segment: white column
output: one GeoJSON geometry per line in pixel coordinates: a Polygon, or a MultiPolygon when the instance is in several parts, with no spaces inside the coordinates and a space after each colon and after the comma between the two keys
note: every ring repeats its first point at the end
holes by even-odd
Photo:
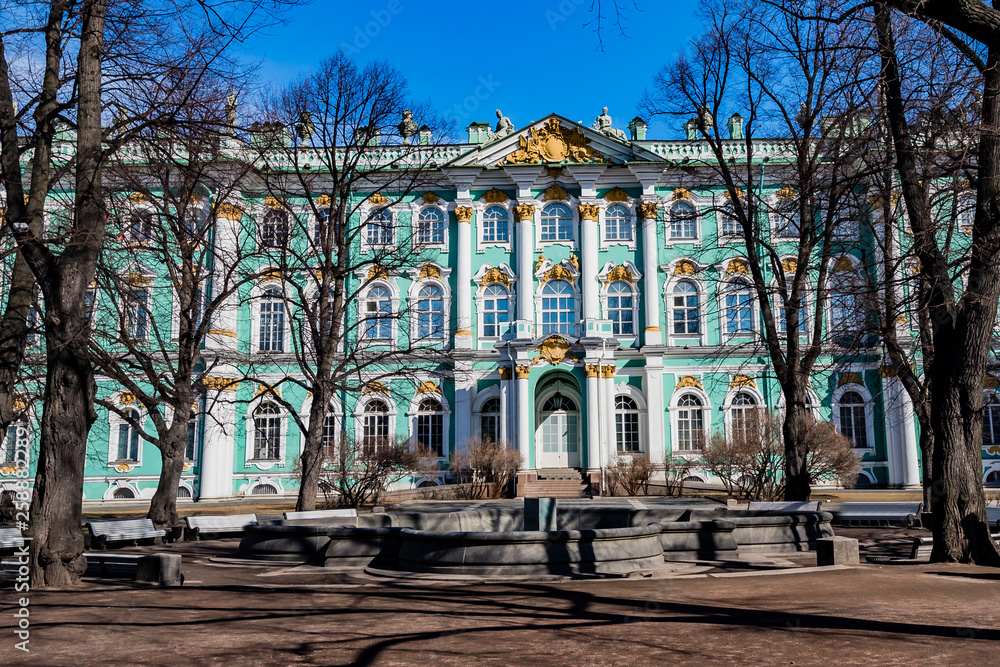
{"type": "Polygon", "coordinates": [[[585,398],[586,408],[588,461],[581,460],[581,465],[592,470],[596,470],[602,468],[602,461],[605,454],[602,445],[600,417],[601,407],[599,396],[599,387],[601,368],[599,361],[584,366],[585,374],[585,398]]]}
{"type": "Polygon", "coordinates": [[[533,338],[534,322],[534,285],[533,266],[534,244],[533,219],[535,210],[533,205],[527,204],[520,204],[515,207],[515,216],[517,221],[516,250],[518,279],[517,284],[517,338],[533,338]]]}
{"type": "Polygon", "coordinates": [[[471,315],[472,302],[471,287],[471,262],[472,256],[471,233],[471,220],[473,213],[473,208],[465,206],[456,207],[455,212],[458,222],[457,226],[456,289],[456,309],[457,319],[454,335],[454,342],[455,348],[468,349],[472,348],[471,315]]]}
{"type": "Polygon", "coordinates": [[[511,408],[510,404],[511,398],[511,377],[512,371],[510,367],[499,367],[500,383],[500,438],[507,443],[515,443],[515,438],[511,431],[511,417],[510,419],[511,408]]]}
{"type": "Polygon", "coordinates": [[[529,455],[530,432],[533,421],[531,417],[531,406],[529,384],[529,378],[530,366],[516,366],[514,370],[516,378],[516,410],[514,416],[516,423],[516,430],[515,449],[522,454],[524,468],[533,469],[537,467],[535,459],[529,455]]]}
{"type": "MultiPolygon", "coordinates": [[[[583,303],[583,316],[585,320],[594,320],[599,319],[599,300],[597,276],[599,272],[598,261],[598,252],[600,243],[598,225],[599,206],[592,203],[581,203],[578,208],[581,220],[581,252],[582,256],[581,271],[581,283],[583,303]]],[[[585,331],[590,328],[585,325],[585,331]]]]}
{"type": "MultiPolygon", "coordinates": [[[[903,487],[915,487],[921,484],[918,465],[917,442],[912,402],[901,381],[896,377],[883,377],[884,394],[886,398],[884,409],[886,428],[887,451],[889,462],[890,484],[903,487]]],[[[887,375],[886,369],[882,375],[887,375]]]]}
{"type": "Polygon", "coordinates": [[[654,464],[661,464],[666,458],[666,446],[664,424],[664,406],[662,357],[646,358],[645,370],[647,413],[647,445],[650,458],[654,464]]]}
{"type": "MultiPolygon", "coordinates": [[[[215,206],[216,226],[214,248],[213,297],[232,287],[227,282],[233,280],[237,273],[231,269],[240,260],[239,241],[239,230],[244,210],[236,204],[223,202],[215,206]]],[[[206,349],[233,351],[237,351],[237,319],[238,295],[234,292],[216,310],[212,317],[205,341],[206,349]]]]}
{"type": "Polygon", "coordinates": [[[227,378],[215,377],[206,377],[203,381],[207,388],[206,395],[206,406],[210,414],[206,419],[199,468],[199,485],[198,498],[203,499],[228,498],[233,495],[232,485],[234,464],[235,410],[235,393],[238,383],[227,378]]]}
{"type": "Polygon", "coordinates": [[[660,306],[661,298],[658,274],[658,251],[659,247],[656,218],[658,206],[655,202],[642,202],[638,208],[640,217],[642,221],[643,245],[643,276],[642,281],[645,300],[645,332],[644,341],[645,345],[663,345],[663,339],[660,323],[660,306]]]}
{"type": "Polygon", "coordinates": [[[455,452],[464,451],[472,434],[472,371],[471,362],[464,360],[457,360],[455,364],[455,373],[454,377],[455,389],[454,423],[455,445],[455,452]]]}
{"type": "Polygon", "coordinates": [[[611,461],[617,454],[617,448],[615,414],[615,383],[614,379],[616,366],[612,363],[601,367],[600,393],[601,397],[601,415],[603,424],[602,437],[603,462],[605,466],[610,465],[611,461]]]}

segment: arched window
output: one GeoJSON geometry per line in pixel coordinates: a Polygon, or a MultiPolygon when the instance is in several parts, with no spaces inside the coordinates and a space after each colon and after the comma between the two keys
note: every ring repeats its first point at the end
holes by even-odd
{"type": "Polygon", "coordinates": [[[338,461],[338,454],[336,445],[338,440],[338,424],[336,416],[333,411],[328,411],[325,416],[323,425],[322,436],[322,445],[323,459],[326,461],[338,461]]]}
{"type": "Polygon", "coordinates": [[[751,333],[753,329],[752,304],[752,293],[749,285],[741,280],[735,280],[726,286],[724,292],[724,304],[726,327],[726,334],[740,334],[751,333]]]}
{"type": "MultiPolygon", "coordinates": [[[[202,435],[204,428],[204,414],[199,410],[188,419],[187,438],[184,457],[186,461],[194,461],[198,453],[202,439],[202,435]]],[[[198,403],[202,403],[202,399],[198,399],[198,403]]]]}
{"type": "Polygon", "coordinates": [[[861,394],[855,391],[845,391],[840,398],[839,403],[840,429],[842,434],[851,440],[856,448],[865,448],[869,447],[868,440],[866,409],[865,401],[861,394]]]}
{"type": "Polygon", "coordinates": [[[572,286],[567,281],[557,280],[547,283],[542,290],[541,306],[542,326],[542,336],[557,333],[575,335],[576,327],[575,299],[572,286]]]}
{"type": "Polygon", "coordinates": [[[605,216],[605,232],[606,240],[611,241],[631,241],[633,237],[631,215],[627,207],[622,204],[613,204],[606,209],[605,216]]]}
{"type": "Polygon", "coordinates": [[[493,205],[486,208],[482,217],[482,240],[485,242],[509,242],[509,216],[508,212],[503,206],[493,205]]]}
{"type": "Polygon", "coordinates": [[[363,446],[368,451],[372,451],[389,438],[389,407],[382,399],[375,399],[368,402],[364,409],[363,418],[363,446]]]}
{"type": "Polygon", "coordinates": [[[639,409],[635,400],[628,396],[620,395],[615,397],[615,420],[617,451],[623,453],[640,452],[639,428],[639,409]]]}
{"type": "Polygon", "coordinates": [[[986,486],[992,487],[996,487],[1000,486],[1000,470],[991,470],[986,476],[984,482],[986,486]]]}
{"type": "Polygon", "coordinates": [[[129,234],[129,239],[132,243],[141,244],[145,244],[151,241],[152,237],[153,221],[153,214],[150,212],[137,212],[130,215],[129,234]]]}
{"type": "Polygon", "coordinates": [[[392,304],[391,293],[386,286],[376,285],[369,288],[365,298],[364,307],[365,318],[364,329],[364,337],[368,339],[391,339],[392,304]]]}
{"type": "Polygon", "coordinates": [[[701,399],[693,394],[684,394],[677,402],[678,444],[678,448],[682,451],[688,451],[701,450],[704,442],[704,428],[705,422],[704,407],[701,399]]]}
{"type": "Polygon", "coordinates": [[[22,415],[20,418],[12,422],[8,427],[3,442],[3,454],[2,461],[8,465],[12,465],[20,458],[22,463],[27,462],[27,453],[29,441],[28,422],[26,417],[22,415]],[[18,449],[24,452],[21,457],[17,457],[18,449]]]}
{"type": "Polygon", "coordinates": [[[126,333],[129,339],[136,341],[147,340],[149,332],[150,310],[149,311],[150,290],[147,281],[141,284],[129,286],[126,293],[125,317],[126,333]]]}
{"type": "Polygon", "coordinates": [[[192,498],[192,494],[190,488],[184,485],[179,485],[177,491],[176,499],[188,499],[192,498]]]}
{"type": "Polygon", "coordinates": [[[483,404],[480,411],[480,436],[483,441],[490,441],[496,443],[501,441],[500,426],[500,419],[501,403],[499,397],[493,397],[486,400],[483,404]]]}
{"type": "Polygon", "coordinates": [[[614,336],[635,336],[633,291],[631,285],[624,281],[615,281],[610,284],[607,291],[607,316],[612,322],[614,336]]]}
{"type": "Polygon", "coordinates": [[[674,285],[672,292],[673,331],[674,335],[689,335],[700,334],[700,322],[701,316],[698,289],[694,283],[687,281],[681,281],[674,285]]]}
{"type": "Polygon", "coordinates": [[[437,208],[433,207],[428,207],[421,211],[418,218],[417,231],[417,243],[421,245],[436,244],[440,244],[444,243],[445,216],[444,212],[437,208]]]}
{"type": "Polygon", "coordinates": [[[733,398],[730,405],[730,420],[731,436],[736,439],[747,439],[753,436],[752,430],[754,422],[753,416],[758,407],[757,402],[753,395],[746,392],[739,392],[733,398]]]}
{"type": "Polygon", "coordinates": [[[960,230],[966,231],[971,229],[974,223],[976,208],[976,198],[974,195],[964,194],[958,197],[956,201],[956,221],[960,230]]]}
{"type": "Polygon", "coordinates": [[[837,273],[831,279],[829,303],[831,333],[848,333],[857,331],[862,323],[863,314],[861,309],[857,283],[851,274],[837,273]]]}
{"type": "Polygon", "coordinates": [[[277,487],[271,484],[256,484],[250,492],[250,495],[256,496],[257,495],[278,495],[278,491],[277,487]]]}
{"type": "Polygon", "coordinates": [[[799,207],[799,201],[793,197],[780,199],[775,211],[775,235],[782,237],[799,237],[801,232],[801,227],[799,207]]]}
{"type": "Polygon", "coordinates": [[[419,403],[416,420],[416,438],[417,442],[435,452],[439,458],[443,456],[444,413],[440,402],[436,399],[426,398],[419,403]]]}
{"type": "Polygon", "coordinates": [[[260,404],[253,413],[254,429],[253,458],[257,460],[280,460],[280,453],[282,418],[280,409],[272,403],[265,403],[260,404]]]}
{"type": "Polygon", "coordinates": [[[281,209],[269,209],[265,214],[260,229],[260,243],[262,247],[268,247],[275,248],[284,246],[288,239],[288,233],[289,229],[287,212],[281,209]]]}
{"type": "Polygon", "coordinates": [[[138,410],[133,409],[125,413],[130,421],[124,421],[118,425],[118,437],[117,460],[122,461],[138,461],[140,448],[140,436],[138,431],[132,422],[139,423],[140,419],[140,414],[138,410]]]}
{"type": "Polygon", "coordinates": [[[988,394],[984,403],[983,444],[985,446],[1000,444],[1000,400],[995,393],[988,394]]]}
{"type": "MultiPolygon", "coordinates": [[[[330,215],[330,209],[325,207],[317,210],[317,214],[314,223],[314,230],[313,241],[318,245],[324,244],[326,240],[326,232],[330,215]]],[[[330,246],[336,249],[336,238],[330,246]]]]}
{"type": "Polygon", "coordinates": [[[697,239],[697,212],[694,206],[690,202],[679,200],[674,203],[670,209],[670,240],[693,240],[697,239]]]}
{"type": "Polygon", "coordinates": [[[442,288],[436,285],[430,284],[421,288],[418,294],[417,305],[417,337],[421,339],[429,338],[434,339],[444,338],[444,296],[442,288]]]}
{"type": "Polygon", "coordinates": [[[541,214],[541,241],[560,241],[573,239],[573,217],[570,208],[563,204],[551,203],[543,207],[541,214]]]}
{"type": "Polygon", "coordinates": [[[133,490],[127,487],[120,487],[115,489],[112,495],[113,499],[135,499],[135,494],[133,490]]]}
{"type": "Polygon", "coordinates": [[[369,219],[366,226],[366,239],[368,244],[373,245],[392,245],[394,238],[394,230],[393,217],[391,211],[383,208],[373,213],[369,219]]]}
{"type": "Polygon", "coordinates": [[[482,336],[488,338],[498,338],[508,331],[510,318],[510,296],[508,290],[500,284],[490,284],[484,290],[482,302],[482,315],[483,319],[482,336]]]}
{"type": "Polygon", "coordinates": [[[273,286],[265,290],[259,301],[259,332],[258,339],[260,351],[271,352],[284,352],[285,307],[281,290],[273,286]]]}

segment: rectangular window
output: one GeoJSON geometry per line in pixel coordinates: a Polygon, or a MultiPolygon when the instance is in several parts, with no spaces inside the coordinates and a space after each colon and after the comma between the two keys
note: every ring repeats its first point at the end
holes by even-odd
{"type": "Polygon", "coordinates": [[[126,313],[127,323],[127,332],[130,339],[135,340],[146,340],[148,336],[149,312],[149,290],[144,288],[133,289],[129,297],[129,302],[126,313]]]}
{"type": "Polygon", "coordinates": [[[427,414],[417,416],[417,438],[418,442],[435,452],[439,457],[443,456],[443,414],[427,414]]]}
{"type": "Polygon", "coordinates": [[[619,452],[639,452],[639,417],[638,413],[632,412],[625,413],[621,412],[616,415],[616,430],[617,448],[619,452]]]}
{"type": "Polygon", "coordinates": [[[727,333],[732,334],[748,333],[752,332],[752,320],[751,295],[747,292],[740,292],[726,295],[725,300],[726,307],[727,333]]]}

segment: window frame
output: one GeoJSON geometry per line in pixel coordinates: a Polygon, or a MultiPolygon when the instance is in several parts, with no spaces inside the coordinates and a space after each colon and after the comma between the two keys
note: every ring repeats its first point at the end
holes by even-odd
{"type": "Polygon", "coordinates": [[[481,250],[488,247],[496,247],[509,248],[511,245],[511,238],[513,235],[513,227],[510,206],[498,203],[490,203],[483,207],[481,212],[477,212],[477,223],[479,246],[481,250]],[[487,220],[487,213],[493,210],[504,211],[507,231],[507,240],[488,239],[486,235],[486,223],[489,221],[494,223],[498,220],[492,219],[487,220]]]}
{"type": "Polygon", "coordinates": [[[552,245],[563,245],[572,248],[576,248],[578,241],[579,217],[577,208],[569,201],[550,201],[542,204],[538,209],[538,220],[535,233],[536,239],[536,247],[542,247],[552,245]],[[569,238],[559,239],[559,224],[556,225],[556,239],[546,239],[544,229],[546,216],[545,211],[556,207],[563,207],[569,212],[568,221],[569,238]]]}
{"type": "Polygon", "coordinates": [[[636,242],[637,231],[636,216],[633,208],[624,202],[611,202],[604,207],[600,214],[602,222],[601,241],[603,249],[615,245],[625,246],[634,249],[636,242]],[[614,228],[620,232],[624,223],[628,234],[628,238],[611,238],[610,233],[613,227],[612,221],[616,221],[614,228]],[[611,217],[611,211],[624,211],[624,218],[619,216],[611,217]]]}
{"type": "Polygon", "coordinates": [[[846,393],[853,392],[859,394],[863,401],[865,419],[866,423],[866,447],[853,447],[854,452],[875,454],[876,444],[874,430],[874,406],[871,394],[864,386],[853,383],[847,383],[837,388],[833,394],[831,405],[832,419],[838,431],[843,434],[840,411],[842,398],[846,393]]]}
{"type": "Polygon", "coordinates": [[[575,282],[560,279],[540,283],[536,295],[536,304],[535,313],[537,330],[541,338],[554,334],[565,337],[574,338],[580,335],[579,330],[581,306],[581,295],[575,282]],[[545,290],[555,283],[563,283],[569,286],[569,293],[573,299],[573,306],[569,312],[569,321],[567,325],[568,331],[564,332],[557,328],[564,323],[557,323],[556,330],[547,332],[545,330],[546,324],[544,320],[545,311],[543,305],[546,298],[545,290]]]}

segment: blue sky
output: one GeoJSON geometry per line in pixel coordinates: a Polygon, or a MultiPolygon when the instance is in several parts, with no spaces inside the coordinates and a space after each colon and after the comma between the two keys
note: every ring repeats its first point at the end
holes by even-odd
{"type": "MultiPolygon", "coordinates": [[[[625,37],[608,21],[602,31],[603,53],[592,24],[591,0],[509,0],[492,3],[416,0],[358,0],[351,2],[317,0],[288,12],[286,24],[272,27],[246,44],[246,54],[262,60],[261,78],[274,86],[290,81],[344,45],[359,62],[385,58],[407,76],[414,99],[430,102],[461,129],[473,121],[495,122],[495,108],[500,108],[518,128],[553,111],[590,125],[606,105],[616,127],[625,129],[643,92],[660,66],[669,64],[702,27],[696,14],[697,0],[635,0],[639,10],[631,9],[631,0],[619,0],[629,7],[625,37]]],[[[650,129],[650,138],[678,138],[682,131],[656,123],[650,129]]]]}

